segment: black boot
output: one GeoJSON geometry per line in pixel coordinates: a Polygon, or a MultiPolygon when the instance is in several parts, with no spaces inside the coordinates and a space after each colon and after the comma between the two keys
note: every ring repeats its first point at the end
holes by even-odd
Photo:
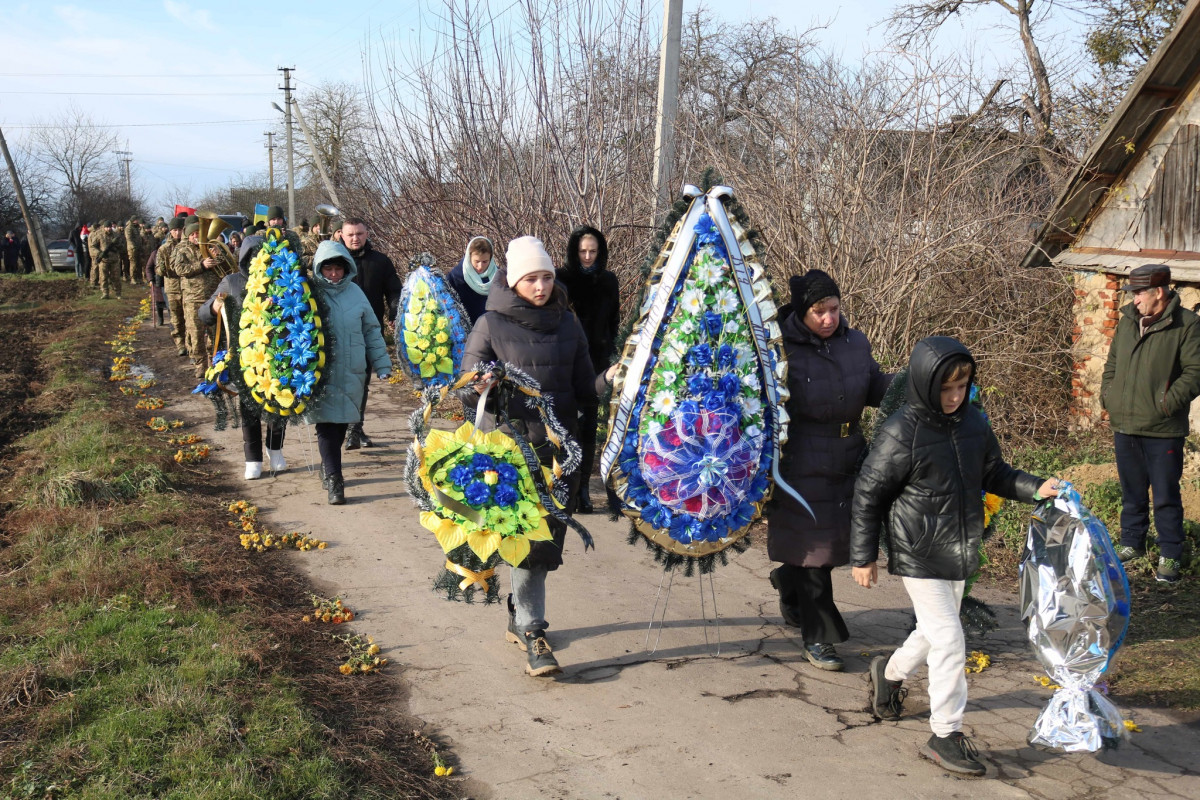
{"type": "Polygon", "coordinates": [[[509,617],[507,630],[505,636],[506,641],[514,643],[518,645],[522,651],[528,651],[528,646],[524,634],[517,629],[515,622],[515,610],[511,593],[507,597],[507,605],[509,617]]]}
{"type": "Polygon", "coordinates": [[[328,499],[328,504],[333,505],[341,505],[345,504],[344,488],[344,482],[342,476],[338,475],[327,477],[328,499]]]}
{"type": "Polygon", "coordinates": [[[351,424],[348,429],[344,448],[348,451],[356,450],[362,447],[361,432],[361,424],[351,424]]]}
{"type": "Polygon", "coordinates": [[[587,514],[593,514],[594,508],[590,496],[588,483],[585,479],[580,485],[578,493],[578,500],[576,508],[576,513],[587,514]]]}
{"type": "Polygon", "coordinates": [[[795,607],[796,603],[795,590],[788,580],[789,576],[787,565],[783,565],[773,570],[770,574],[770,582],[779,594],[779,609],[786,625],[803,629],[802,619],[795,607]]]}

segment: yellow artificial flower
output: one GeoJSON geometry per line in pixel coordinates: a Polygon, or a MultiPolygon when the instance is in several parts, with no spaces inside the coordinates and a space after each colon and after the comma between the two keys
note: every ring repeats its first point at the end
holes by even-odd
{"type": "Polygon", "coordinates": [[[294,394],[290,388],[284,388],[275,393],[275,400],[284,408],[290,408],[295,402],[294,394]]]}
{"type": "Polygon", "coordinates": [[[449,355],[449,348],[443,346],[434,348],[434,353],[439,357],[445,357],[449,355]]]}
{"type": "Polygon", "coordinates": [[[241,355],[243,368],[254,371],[260,371],[269,369],[269,365],[270,359],[265,349],[258,347],[249,347],[242,351],[241,355]]]}
{"type": "MultiPolygon", "coordinates": [[[[445,343],[449,340],[449,335],[443,330],[439,330],[436,334],[434,338],[437,343],[445,343]]],[[[440,323],[444,320],[439,320],[440,323]]],[[[439,329],[442,326],[439,324],[439,329]]]]}
{"type": "Polygon", "coordinates": [[[423,326],[427,326],[431,328],[436,324],[436,316],[432,313],[426,312],[422,315],[421,322],[423,326]]]}
{"type": "Polygon", "coordinates": [[[246,302],[243,308],[243,317],[249,316],[247,322],[252,323],[257,321],[267,314],[272,301],[270,297],[253,296],[248,293],[246,302]]]}
{"type": "Polygon", "coordinates": [[[460,546],[467,541],[467,535],[460,527],[452,521],[441,517],[433,511],[424,511],[419,514],[419,519],[422,526],[433,532],[444,552],[448,553],[460,546]]]}
{"type": "Polygon", "coordinates": [[[257,322],[249,327],[248,331],[250,343],[266,345],[268,343],[272,330],[271,326],[262,322],[257,322]]]}
{"type": "Polygon", "coordinates": [[[518,566],[529,554],[531,547],[529,539],[523,536],[503,537],[498,547],[499,553],[502,559],[514,567],[518,566]]]}
{"type": "Polygon", "coordinates": [[[499,547],[501,543],[501,534],[488,530],[477,530],[467,534],[467,542],[471,549],[481,561],[486,562],[499,547]]]}
{"type": "Polygon", "coordinates": [[[454,368],[453,362],[448,358],[442,358],[436,363],[437,371],[448,374],[453,374],[454,368]]]}

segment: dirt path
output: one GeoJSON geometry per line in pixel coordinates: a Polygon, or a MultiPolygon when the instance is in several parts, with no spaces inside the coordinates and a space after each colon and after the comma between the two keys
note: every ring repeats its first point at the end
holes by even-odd
{"type": "Polygon", "coordinates": [[[1121,750],[1096,757],[1043,753],[1025,745],[1026,734],[1050,693],[1034,682],[1037,670],[1017,621],[1015,594],[992,592],[984,597],[996,607],[1003,627],[976,646],[992,656],[992,667],[972,677],[966,724],[989,763],[989,779],[965,784],[916,757],[917,748],[929,735],[924,681],[915,681],[901,723],[877,723],[866,711],[865,671],[871,656],[895,649],[911,622],[900,581],[887,578],[872,592],[854,586],[846,569],[835,573],[836,593],[854,638],[840,647],[848,671],[823,673],[807,664],[791,631],[782,626],[767,578],[770,565],[760,547],[734,558],[712,580],[720,616],[720,654],[710,597],[701,613],[700,581],[676,576],[661,638],[652,634],[646,652],[647,626],[663,572],[643,548],[625,544],[626,526],[595,515],[585,518],[598,546],[588,555],[569,540],[565,566],[549,580],[550,637],[565,671],[556,681],[525,677],[523,653],[503,639],[506,617],[501,607],[446,602],[430,588],[443,557],[433,537],[419,526],[401,479],[408,434],[403,405],[408,389],[374,384],[366,428],[382,447],[346,454],[346,507],[329,507],[314,472],[315,441],[310,428],[290,427],[284,451],[291,467],[286,473],[243,484],[240,432],[212,433],[209,402],[192,394],[184,360],[172,356],[165,329],[146,328],[139,359],[155,365],[170,414],[203,423],[189,428],[224,446],[214,457],[225,464],[231,481],[280,529],[299,528],[330,542],[329,550],[289,556],[330,595],[339,594],[360,613],[354,628],[375,636],[404,670],[411,687],[407,710],[451,745],[474,797],[644,798],[899,797],[1200,797],[1200,731],[1158,711],[1121,708],[1143,728],[1121,750]]]}

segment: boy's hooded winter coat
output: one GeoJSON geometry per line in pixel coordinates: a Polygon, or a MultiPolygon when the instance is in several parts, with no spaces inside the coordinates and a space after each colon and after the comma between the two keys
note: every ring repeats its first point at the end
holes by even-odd
{"type": "Polygon", "coordinates": [[[608,248],[606,239],[600,231],[590,226],[581,226],[572,231],[567,244],[566,267],[557,271],[556,279],[567,288],[569,300],[587,337],[590,357],[594,371],[601,372],[614,361],[616,338],[621,318],[619,283],[614,273],[607,270],[608,248]],[[580,264],[578,252],[580,240],[585,236],[593,236],[598,244],[598,254],[591,271],[585,271],[580,264]]]}
{"type": "MultiPolygon", "coordinates": [[[[564,293],[557,284],[548,302],[540,307],[534,306],[508,286],[506,270],[500,269],[492,283],[485,313],[475,324],[466,343],[463,364],[464,370],[474,369],[476,363],[499,361],[516,367],[538,382],[543,396],[549,399],[556,417],[573,439],[576,435],[578,409],[587,404],[596,405],[595,377],[588,354],[588,343],[578,320],[568,307],[564,293]]],[[[510,419],[521,421],[544,463],[551,463],[549,448],[541,447],[546,440],[545,430],[536,412],[527,406],[523,395],[517,394],[507,408],[510,419]]],[[[565,540],[565,526],[551,518],[548,522],[554,535],[553,542],[534,542],[529,556],[521,567],[540,566],[555,570],[562,562],[562,550],[565,540]]],[[[470,417],[478,395],[471,391],[460,393],[470,417]]]]}
{"type": "Polygon", "coordinates": [[[878,406],[892,380],[873,358],[867,336],[849,326],[843,316],[834,334],[824,340],[805,326],[802,313],[789,313],[781,323],[791,397],[786,406],[790,419],[781,465],[782,476],[812,507],[816,520],[785,492],[775,491],[779,506],[768,516],[768,553],[771,560],[808,568],[844,566],[849,560],[850,506],[858,463],[866,444],[858,423],[865,406],[878,406]],[[847,435],[842,436],[842,424],[848,424],[847,435]]]}
{"type": "Polygon", "coordinates": [[[308,420],[315,423],[356,423],[361,421],[360,409],[369,365],[381,379],[390,374],[392,367],[386,344],[381,334],[380,323],[361,288],[353,282],[357,269],[354,259],[342,244],[331,240],[319,244],[313,262],[313,283],[325,316],[323,321],[328,351],[320,398],[313,410],[306,415],[308,420]],[[319,271],[326,260],[342,257],[348,265],[344,278],[337,284],[332,283],[319,271]]]}
{"type": "Polygon", "coordinates": [[[889,573],[905,577],[967,580],[979,567],[979,546],[984,532],[982,491],[1032,504],[1043,480],[1005,464],[998,442],[983,414],[966,399],[954,414],[942,413],[940,391],[950,362],[963,357],[975,363],[966,347],[951,337],[929,337],[916,344],[910,362],[905,405],[884,422],[856,482],[853,501],[850,562],[854,566],[869,566],[877,561],[882,520],[887,515],[891,536],[888,558],[889,573]]]}

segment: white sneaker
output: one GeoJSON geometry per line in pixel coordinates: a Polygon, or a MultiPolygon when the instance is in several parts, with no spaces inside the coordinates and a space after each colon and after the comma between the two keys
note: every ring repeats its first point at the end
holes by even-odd
{"type": "Polygon", "coordinates": [[[254,480],[260,478],[262,474],[263,465],[262,462],[246,462],[245,472],[244,476],[246,480],[254,480]]]}
{"type": "Polygon", "coordinates": [[[266,451],[269,457],[269,467],[272,472],[280,472],[286,470],[287,464],[281,449],[273,449],[267,448],[266,451]]]}

